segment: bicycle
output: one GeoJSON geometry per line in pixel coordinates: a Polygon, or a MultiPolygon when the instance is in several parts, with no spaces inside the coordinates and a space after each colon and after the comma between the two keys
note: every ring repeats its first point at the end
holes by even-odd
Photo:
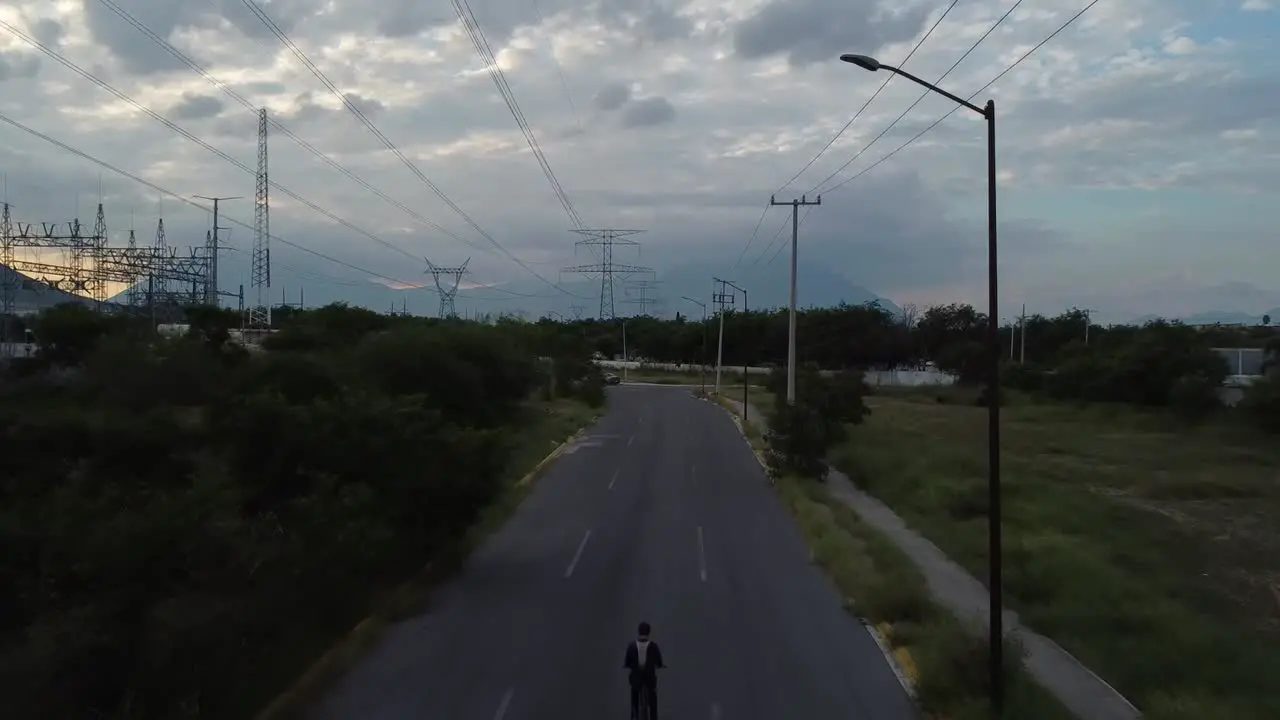
{"type": "MultiPolygon", "coordinates": [[[[647,685],[642,685],[639,695],[639,700],[637,708],[637,717],[641,720],[653,720],[656,716],[652,708],[656,701],[654,687],[647,685]]],[[[657,669],[666,669],[667,666],[664,665],[657,669]]]]}
{"type": "Polygon", "coordinates": [[[652,702],[650,698],[653,693],[652,688],[648,686],[642,686],[641,691],[639,694],[638,713],[637,714],[640,720],[652,720],[653,715],[651,707],[652,702]]]}

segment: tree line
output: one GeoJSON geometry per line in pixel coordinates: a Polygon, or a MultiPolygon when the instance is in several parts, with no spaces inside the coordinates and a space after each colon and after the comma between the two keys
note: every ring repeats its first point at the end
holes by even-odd
{"type": "MultiPolygon", "coordinates": [[[[1275,370],[1280,368],[1280,330],[1269,327],[1196,327],[1159,319],[1139,325],[1093,325],[1085,311],[1072,309],[1056,316],[1030,315],[1021,323],[1006,323],[998,330],[1003,386],[1064,400],[1129,403],[1146,406],[1173,407],[1190,418],[1207,414],[1219,405],[1219,388],[1231,370],[1216,348],[1257,348],[1266,355],[1267,378],[1252,385],[1242,406],[1248,412],[1268,417],[1274,414],[1275,370]]],[[[829,370],[861,370],[932,367],[955,376],[960,383],[979,385],[985,381],[987,362],[987,316],[969,304],[951,304],[893,312],[874,304],[804,309],[797,312],[797,361],[829,370]]],[[[568,322],[539,321],[567,337],[580,337],[595,351],[609,358],[622,356],[624,327],[627,355],[667,363],[715,363],[721,319],[678,315],[673,320],[643,316],[611,321],[587,320],[568,322]]],[[[746,312],[730,311],[723,316],[723,361],[726,366],[786,366],[789,317],[784,309],[746,312]]]]}
{"type": "Polygon", "coordinates": [[[265,697],[285,684],[331,640],[368,612],[373,597],[452,549],[477,517],[504,489],[520,434],[546,414],[530,402],[568,396],[599,406],[605,387],[585,344],[527,323],[484,324],[399,318],[339,305],[293,314],[258,352],[228,342],[239,316],[205,307],[188,310],[189,333],[173,340],[157,337],[148,323],[65,304],[30,321],[41,345],[35,356],[11,361],[0,379],[0,422],[4,465],[0,485],[0,689],[8,716],[30,718],[250,717],[265,697]]]}

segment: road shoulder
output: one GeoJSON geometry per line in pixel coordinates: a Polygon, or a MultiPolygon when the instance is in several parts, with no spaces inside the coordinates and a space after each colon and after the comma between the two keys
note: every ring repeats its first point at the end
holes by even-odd
{"type": "MultiPolygon", "coordinates": [[[[920,563],[901,533],[885,532],[884,514],[869,518],[846,490],[853,483],[833,472],[826,484],[787,476],[775,478],[775,488],[808,538],[814,561],[823,566],[845,596],[847,609],[866,625],[925,712],[944,713],[950,717],[964,717],[984,706],[987,685],[983,628],[950,602],[956,598],[937,592],[936,565],[920,563]]],[[[1027,667],[1011,662],[1006,681],[1006,710],[1016,717],[1031,716],[1044,719],[1135,717],[1070,713],[1063,702],[1027,672],[1038,669],[1031,654],[1040,648],[1039,642],[1019,642],[1026,631],[1019,628],[1018,635],[1010,638],[1005,657],[1020,657],[1028,650],[1027,667]]],[[[765,421],[756,407],[750,407],[750,424],[742,423],[742,402],[722,397],[718,402],[728,412],[763,465],[765,421]]],[[[912,533],[899,518],[901,531],[912,533]]],[[[887,515],[897,519],[886,506],[887,515]]]]}

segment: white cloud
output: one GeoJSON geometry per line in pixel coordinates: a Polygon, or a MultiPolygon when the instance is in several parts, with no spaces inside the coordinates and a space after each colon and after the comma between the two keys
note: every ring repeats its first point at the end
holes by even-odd
{"type": "Polygon", "coordinates": [[[1258,130],[1249,128],[1247,129],[1233,129],[1225,130],[1221,133],[1221,137],[1226,140],[1233,141],[1250,140],[1258,138],[1258,130]]]}
{"type": "MultiPolygon", "coordinates": [[[[870,0],[737,0],[729,3],[541,0],[541,21],[530,2],[475,3],[475,15],[558,180],[589,225],[645,227],[643,254],[619,259],[667,268],[700,261],[762,283],[783,211],[771,210],[743,263],[734,268],[769,196],[832,138],[885,79],[834,60],[840,52],[864,52],[899,62],[948,4],[938,0],[903,2],[891,17],[870,0]]],[[[1199,32],[1205,4],[1194,0],[1107,0],[975,99],[998,101],[1001,213],[1017,234],[1003,246],[1018,279],[1005,284],[1011,301],[1032,298],[1056,278],[1083,277],[1102,295],[1140,275],[1171,275],[1179,265],[1198,268],[1207,284],[1235,280],[1264,283],[1280,252],[1265,242],[1262,210],[1239,199],[1279,181],[1276,159],[1256,150],[1280,142],[1280,73],[1242,59],[1249,39],[1199,32]],[[1170,248],[1167,230],[1185,227],[1188,190],[1198,211],[1241,248],[1234,254],[1187,236],[1170,248]],[[1156,212],[1140,219],[1120,197],[1136,191],[1156,212]],[[1257,261],[1235,265],[1224,258],[1246,255],[1257,261]]],[[[291,131],[413,212],[385,201],[273,128],[270,135],[271,179],[404,251],[396,252],[274,191],[272,229],[282,237],[407,286],[423,285],[422,255],[449,266],[472,256],[473,298],[514,298],[522,306],[566,307],[571,300],[531,276],[461,218],[361,124],[241,3],[230,0],[113,0],[256,107],[263,105],[291,131]],[[419,220],[415,213],[445,227],[464,243],[419,220]]],[[[508,251],[553,283],[561,266],[589,262],[555,196],[477,55],[447,7],[407,1],[279,0],[261,5],[286,33],[427,177],[508,251]]],[[[802,229],[810,258],[888,296],[982,301],[983,128],[979,119],[959,112],[865,176],[827,194],[802,229]]],[[[0,113],[185,196],[253,194],[253,179],[0,29],[0,113]]],[[[256,162],[255,120],[251,112],[99,3],[19,1],[0,9],[0,17],[248,166],[256,162]]],[[[25,221],[91,217],[100,175],[114,242],[133,209],[138,227],[154,228],[155,193],[3,124],[0,157],[17,215],[25,221]]],[[[930,96],[830,182],[822,183],[920,96],[919,88],[898,77],[782,196],[824,189],[878,161],[952,108],[943,98],[930,96]]],[[[1079,9],[1033,0],[1015,13],[941,83],[963,96],[979,88],[1079,9]]],[[[956,6],[905,68],[936,80],[1005,12],[1008,0],[969,0],[956,6]]],[[[322,273],[332,294],[362,299],[369,275],[284,246],[275,250],[277,284],[315,284],[322,273]]],[[[174,243],[201,241],[208,217],[168,199],[164,210],[174,243]]],[[[222,275],[231,288],[245,276],[243,253],[230,252],[222,275]]],[[[252,202],[228,202],[227,215],[250,222],[252,202]]],[[[230,244],[247,249],[250,231],[233,225],[230,244]]]]}
{"type": "Polygon", "coordinates": [[[1242,3],[1241,8],[1243,11],[1262,12],[1267,11],[1272,9],[1272,6],[1268,0],[1246,0],[1242,3]]]}

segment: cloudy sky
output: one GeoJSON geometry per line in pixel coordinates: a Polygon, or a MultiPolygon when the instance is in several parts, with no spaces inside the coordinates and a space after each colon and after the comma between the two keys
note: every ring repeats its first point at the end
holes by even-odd
{"type": "MultiPolygon", "coordinates": [[[[224,204],[231,248],[221,265],[225,290],[246,281],[252,222],[258,105],[288,131],[271,128],[273,293],[307,293],[307,303],[338,298],[431,311],[437,299],[424,290],[387,290],[429,283],[424,256],[445,267],[471,259],[458,306],[490,310],[594,308],[599,300],[560,268],[597,260],[569,229],[575,226],[450,4],[412,0],[276,0],[256,5],[336,88],[334,93],[240,0],[13,0],[0,9],[0,115],[180,195],[246,196],[224,204]],[[39,43],[175,126],[165,124],[32,45],[39,43]],[[343,104],[341,92],[403,157],[393,152],[343,104]],[[221,87],[171,54],[157,37],[204,69],[221,87]],[[174,126],[230,157],[229,161],[178,132],[174,126]]],[[[639,248],[618,248],[615,261],[654,267],[662,277],[707,269],[757,289],[784,279],[786,208],[765,209],[769,199],[822,193],[822,205],[800,215],[802,262],[901,303],[972,302],[985,307],[985,129],[980,117],[963,110],[860,176],[952,108],[946,99],[930,95],[881,135],[921,94],[920,88],[895,78],[804,172],[782,187],[831,141],[889,76],[837,62],[841,52],[859,52],[898,64],[929,34],[903,67],[931,81],[943,74],[1015,4],[1015,0],[472,0],[469,8],[564,195],[587,228],[643,228],[639,248]]],[[[1280,175],[1280,56],[1273,52],[1280,22],[1276,0],[1104,0],[973,100],[998,102],[1003,306],[1053,313],[1069,305],[1092,308],[1101,319],[1215,310],[1261,312],[1280,303],[1275,192],[1280,175]]],[[[210,223],[208,215],[5,123],[0,123],[0,166],[17,220],[91,220],[101,196],[114,244],[123,244],[131,224],[149,242],[162,208],[171,244],[199,244],[210,223]]],[[[1088,0],[1025,0],[941,82],[961,97],[971,95],[1088,4],[1088,0]]]]}

